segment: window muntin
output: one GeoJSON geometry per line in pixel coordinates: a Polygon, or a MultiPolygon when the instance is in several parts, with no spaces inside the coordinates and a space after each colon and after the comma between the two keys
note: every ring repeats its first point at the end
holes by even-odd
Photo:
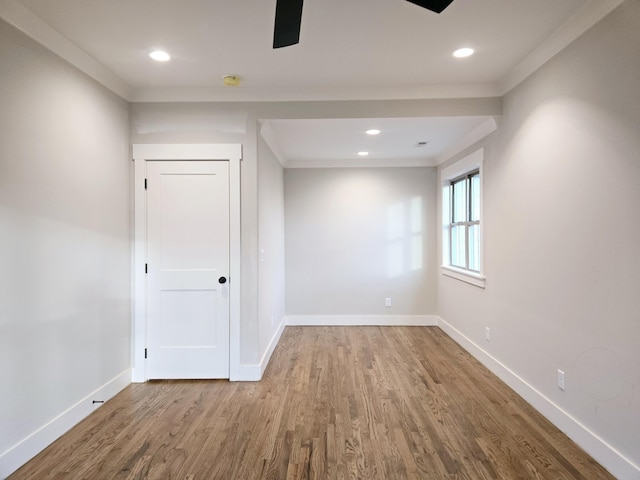
{"type": "Polygon", "coordinates": [[[480,257],[480,174],[478,169],[450,181],[450,200],[449,223],[450,240],[449,249],[450,256],[449,264],[455,267],[476,272],[481,272],[480,257]]]}

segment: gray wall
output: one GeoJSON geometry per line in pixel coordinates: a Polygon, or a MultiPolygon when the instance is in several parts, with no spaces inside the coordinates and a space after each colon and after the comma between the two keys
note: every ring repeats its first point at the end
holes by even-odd
{"type": "MultiPolygon", "coordinates": [[[[284,118],[368,118],[458,115],[495,115],[500,113],[501,101],[496,98],[466,99],[451,99],[404,101],[281,102],[243,103],[222,102],[218,103],[135,103],[131,105],[131,142],[135,144],[156,143],[241,143],[243,147],[243,160],[241,165],[242,213],[242,298],[240,331],[241,341],[241,364],[246,365],[257,365],[266,353],[261,347],[270,340],[263,321],[266,314],[270,323],[272,306],[266,311],[261,309],[266,306],[260,299],[260,285],[259,234],[259,191],[261,187],[260,154],[271,155],[265,147],[258,153],[260,138],[258,131],[259,119],[284,118]]],[[[422,315],[435,313],[435,268],[431,280],[418,280],[429,286],[427,293],[416,294],[417,283],[396,283],[396,291],[403,289],[400,285],[412,285],[411,298],[395,300],[391,310],[383,308],[383,314],[409,312],[422,315]]],[[[435,263],[435,242],[432,238],[427,249],[435,263]]],[[[357,314],[376,314],[372,309],[357,314]]],[[[425,207],[435,209],[435,200],[425,207]]],[[[435,211],[430,220],[435,222],[435,211]]]]}
{"type": "Polygon", "coordinates": [[[285,174],[286,247],[286,315],[428,315],[436,313],[436,172],[433,167],[418,168],[306,169],[286,169],[285,174]],[[392,308],[385,308],[386,297],[392,298],[392,308]]]}
{"type": "Polygon", "coordinates": [[[628,1],[505,97],[501,128],[486,142],[484,178],[485,271],[487,279],[485,291],[444,276],[439,277],[439,308],[440,316],[631,461],[640,466],[640,283],[637,276],[640,271],[640,214],[640,60],[640,1],[628,1]],[[566,373],[566,391],[559,390],[556,385],[557,368],[566,373]],[[484,341],[484,327],[491,327],[491,342],[484,341]]]}
{"type": "Polygon", "coordinates": [[[258,173],[259,181],[258,190],[259,268],[259,289],[258,310],[259,352],[263,355],[276,339],[274,337],[282,326],[285,319],[285,223],[283,168],[277,160],[261,136],[258,145],[258,173]]]}
{"type": "Polygon", "coordinates": [[[128,104],[0,20],[0,385],[0,455],[91,393],[130,368],[130,205],[131,163],[129,159],[128,104]]]}
{"type": "MultiPolygon", "coordinates": [[[[294,170],[285,173],[287,314],[439,314],[444,319],[626,457],[640,465],[637,434],[640,429],[640,304],[638,239],[640,235],[640,173],[639,2],[630,0],[505,97],[501,129],[485,142],[485,257],[487,284],[485,291],[438,274],[435,244],[439,239],[434,205],[439,196],[433,169],[294,170]],[[415,270],[397,252],[410,251],[411,224],[388,212],[411,211],[414,198],[423,198],[423,268],[415,270]],[[566,371],[566,392],[556,389],[556,369],[566,371]],[[484,342],[484,327],[491,327],[491,342],[484,342]],[[391,310],[384,308],[384,297],[393,297],[391,310]]],[[[0,382],[0,454],[130,366],[130,187],[127,104],[0,21],[0,382]]],[[[242,361],[259,363],[281,309],[281,228],[279,167],[257,138],[258,118],[331,118],[501,114],[501,99],[359,102],[277,102],[266,104],[132,104],[131,143],[229,142],[243,144],[242,187],[243,268],[242,361]],[[259,261],[259,250],[264,245],[266,265],[259,261]]]]}

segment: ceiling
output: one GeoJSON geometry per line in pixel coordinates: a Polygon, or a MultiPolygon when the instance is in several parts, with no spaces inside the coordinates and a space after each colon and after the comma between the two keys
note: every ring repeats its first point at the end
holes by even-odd
{"type": "Polygon", "coordinates": [[[288,167],[310,167],[329,166],[333,167],[356,166],[429,166],[438,164],[443,154],[470,134],[477,131],[489,132],[495,130],[495,123],[483,116],[454,117],[325,119],[272,119],[263,122],[262,132],[263,136],[281,162],[288,167]],[[365,132],[370,129],[376,129],[381,131],[376,135],[369,135],[365,132]],[[357,152],[368,152],[367,156],[359,156],[357,152]],[[486,122],[492,123],[487,129],[486,122]]]}
{"type": "MultiPolygon", "coordinates": [[[[268,101],[299,100],[356,100],[500,97],[622,1],[615,0],[456,0],[439,16],[404,0],[305,0],[300,44],[286,48],[272,49],[275,0],[0,0],[1,16],[130,101],[268,101]],[[170,62],[158,63],[147,57],[152,49],[164,49],[173,56],[170,62]],[[476,54],[466,59],[455,58],[450,54],[459,47],[474,47],[476,54]],[[240,75],[239,87],[224,87],[222,77],[227,74],[240,75]]],[[[367,139],[372,158],[436,158],[487,118],[463,117],[452,118],[402,118],[381,120],[273,120],[270,126],[283,162],[296,163],[307,157],[317,161],[349,158],[361,140],[364,125],[378,126],[384,132],[376,139],[367,139]],[[413,146],[420,140],[430,140],[421,151],[413,146]]]]}

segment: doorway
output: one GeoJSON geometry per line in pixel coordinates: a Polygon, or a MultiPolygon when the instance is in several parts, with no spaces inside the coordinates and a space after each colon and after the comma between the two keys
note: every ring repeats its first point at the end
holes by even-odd
{"type": "Polygon", "coordinates": [[[240,174],[241,146],[224,144],[190,145],[134,145],[135,190],[134,294],[133,349],[133,382],[163,378],[235,378],[239,367],[240,223],[240,174]]]}

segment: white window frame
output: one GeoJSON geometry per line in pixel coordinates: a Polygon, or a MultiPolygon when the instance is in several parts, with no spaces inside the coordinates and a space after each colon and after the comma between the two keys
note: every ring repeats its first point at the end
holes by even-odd
{"type": "Polygon", "coordinates": [[[480,149],[441,170],[442,202],[442,224],[443,228],[442,245],[442,258],[441,273],[445,275],[484,289],[486,282],[484,274],[484,260],[483,256],[484,242],[483,228],[484,226],[483,203],[484,180],[483,175],[484,149],[480,149]],[[450,247],[451,243],[450,220],[451,199],[450,194],[452,181],[478,170],[480,177],[480,210],[479,233],[480,243],[479,254],[480,272],[453,266],[450,262],[451,256],[450,247]]]}

